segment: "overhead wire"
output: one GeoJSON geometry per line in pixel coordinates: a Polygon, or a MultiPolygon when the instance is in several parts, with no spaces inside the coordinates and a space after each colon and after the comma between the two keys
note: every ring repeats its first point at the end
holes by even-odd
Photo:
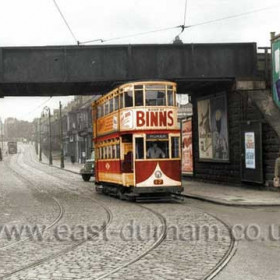
{"type": "Polygon", "coordinates": [[[61,10],[56,1],[57,0],[53,0],[53,2],[62,18],[64,22],[71,34],[75,41],[78,45],[80,44],[71,28],[63,14],[61,10]]]}
{"type": "Polygon", "coordinates": [[[187,9],[187,0],[185,0],[185,4],[184,15],[184,21],[182,26],[181,27],[181,31],[178,35],[178,36],[184,32],[186,24],[187,9]]]}
{"type": "Polygon", "coordinates": [[[79,45],[81,45],[95,42],[99,42],[98,41],[102,43],[117,40],[123,39],[140,36],[154,33],[159,32],[167,31],[169,30],[181,28],[181,32],[177,35],[180,35],[185,29],[199,26],[213,23],[230,19],[240,17],[251,14],[258,13],[263,11],[272,9],[280,6],[279,4],[250,11],[230,16],[228,16],[211,20],[203,22],[198,23],[196,24],[186,25],[187,13],[187,0],[185,2],[184,20],[184,24],[176,26],[164,28],[159,29],[150,31],[132,34],[124,36],[115,37],[107,39],[101,39],[103,38],[79,42],[78,41],[79,45]]]}
{"type": "Polygon", "coordinates": [[[100,43],[107,42],[115,40],[123,39],[133,37],[145,35],[154,33],[159,32],[165,31],[173,29],[176,29],[180,26],[174,26],[172,27],[164,28],[150,31],[138,33],[122,36],[110,38],[108,39],[99,39],[91,40],[87,41],[79,42],[80,46],[82,44],[86,44],[98,41],[102,42],[100,43]]]}
{"type": "Polygon", "coordinates": [[[230,16],[228,16],[207,21],[195,24],[185,26],[185,28],[188,28],[195,27],[207,24],[213,23],[230,19],[240,17],[247,15],[261,12],[267,10],[275,8],[280,6],[279,4],[277,5],[271,6],[263,8],[250,11],[249,11],[242,13],[230,16]]]}
{"type": "Polygon", "coordinates": [[[33,109],[27,113],[21,116],[21,117],[25,117],[31,114],[36,111],[44,105],[48,103],[52,98],[52,96],[50,97],[46,100],[45,100],[33,109]]]}

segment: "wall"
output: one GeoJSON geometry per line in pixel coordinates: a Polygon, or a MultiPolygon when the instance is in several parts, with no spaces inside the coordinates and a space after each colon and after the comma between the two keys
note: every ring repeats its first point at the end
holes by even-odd
{"type": "Polygon", "coordinates": [[[216,91],[211,89],[206,92],[192,95],[192,100],[194,113],[193,117],[194,155],[194,166],[195,172],[194,177],[203,181],[225,183],[241,184],[241,144],[241,134],[240,123],[243,121],[254,121],[258,120],[263,122],[262,128],[263,156],[264,181],[271,181],[273,177],[275,159],[279,153],[280,145],[279,139],[277,134],[264,118],[261,112],[248,96],[249,91],[233,91],[225,88],[227,97],[228,123],[230,158],[229,163],[223,163],[203,162],[199,161],[198,134],[197,101],[200,98],[214,93],[216,91]]]}

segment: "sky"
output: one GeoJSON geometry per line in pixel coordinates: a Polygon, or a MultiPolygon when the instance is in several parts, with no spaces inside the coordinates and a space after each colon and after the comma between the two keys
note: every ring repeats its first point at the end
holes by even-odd
{"type": "MultiPolygon", "coordinates": [[[[90,44],[120,44],[172,43],[176,35],[182,30],[174,27],[181,25],[191,26],[180,33],[180,39],[185,43],[251,42],[257,42],[257,46],[270,46],[270,31],[280,32],[280,4],[279,0],[193,0],[104,0],[0,0],[0,47],[13,46],[75,45],[79,42],[94,41],[90,44]],[[66,25],[55,4],[58,5],[71,30],[66,25]],[[162,29],[164,31],[151,33],[140,36],[135,35],[162,29]],[[97,40],[104,39],[103,43],[97,40]]],[[[52,108],[58,108],[59,99],[65,104],[74,97],[54,97],[50,99],[46,97],[26,98],[8,98],[0,99],[0,117],[4,119],[10,117],[32,121],[32,119],[39,116],[42,109],[46,105],[52,108]]]]}

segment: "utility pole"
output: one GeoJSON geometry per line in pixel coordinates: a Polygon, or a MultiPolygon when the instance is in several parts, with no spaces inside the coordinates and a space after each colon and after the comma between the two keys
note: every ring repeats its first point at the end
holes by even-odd
{"type": "Polygon", "coordinates": [[[36,140],[35,147],[36,154],[38,157],[39,152],[38,154],[38,144],[39,140],[38,142],[39,137],[38,132],[38,125],[39,127],[38,122],[36,122],[35,129],[36,138],[34,139],[36,140]]]}
{"type": "Polygon", "coordinates": [[[49,118],[49,165],[52,165],[52,148],[51,133],[51,115],[50,108],[46,107],[48,108],[49,118]]]}
{"type": "Polygon", "coordinates": [[[60,140],[61,156],[61,168],[64,168],[65,164],[64,166],[64,156],[63,141],[63,127],[62,112],[62,105],[60,100],[59,104],[60,114],[60,140]]]}
{"type": "Polygon", "coordinates": [[[42,143],[41,128],[41,118],[40,116],[39,123],[39,160],[41,163],[42,159],[42,143]]]}
{"type": "MultiPolygon", "coordinates": [[[[45,106],[41,114],[41,117],[44,116],[44,111],[48,112],[49,126],[49,165],[52,165],[52,148],[51,133],[52,135],[51,130],[51,112],[49,107],[45,106]]],[[[41,146],[42,142],[41,141],[41,137],[40,140],[40,154],[39,161],[42,161],[42,150],[41,146]]],[[[41,118],[40,120],[40,135],[41,133],[41,118]]]]}
{"type": "Polygon", "coordinates": [[[4,153],[4,133],[3,129],[4,123],[1,122],[1,139],[2,149],[2,153],[4,153]]]}
{"type": "Polygon", "coordinates": [[[1,138],[2,148],[0,150],[0,159],[2,162],[4,155],[4,144],[3,137],[4,139],[3,128],[3,124],[0,118],[1,124],[1,138]]]}

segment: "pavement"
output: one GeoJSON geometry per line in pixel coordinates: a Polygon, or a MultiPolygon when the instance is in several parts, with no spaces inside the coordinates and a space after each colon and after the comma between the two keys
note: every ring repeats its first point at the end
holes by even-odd
{"type": "MultiPolygon", "coordinates": [[[[71,163],[69,158],[67,157],[65,157],[64,162],[64,170],[72,173],[79,174],[81,169],[81,168],[85,165],[80,163],[74,162],[76,163],[71,163]]],[[[61,169],[61,163],[59,159],[53,158],[53,167],[61,169]]],[[[42,163],[48,165],[49,163],[49,162],[48,158],[44,155],[42,155],[42,163]]]]}
{"type": "Polygon", "coordinates": [[[231,206],[280,206],[280,192],[276,191],[263,190],[259,190],[243,186],[242,187],[222,184],[217,184],[207,183],[196,181],[192,179],[184,178],[183,180],[184,192],[181,194],[184,196],[190,198],[198,199],[219,204],[231,206]]]}
{"type": "MultiPolygon", "coordinates": [[[[256,206],[280,206],[280,191],[263,190],[259,190],[244,186],[236,186],[224,184],[220,184],[208,183],[197,181],[191,178],[183,177],[182,183],[184,187],[184,191],[180,194],[183,196],[189,198],[197,199],[214,203],[223,205],[232,206],[256,206]]],[[[83,167],[83,164],[77,163],[71,163],[69,159],[65,158],[65,166],[64,170],[72,173],[79,174],[80,169],[83,167]]],[[[53,166],[60,169],[60,161],[53,159],[53,166]]],[[[43,157],[43,163],[48,163],[48,159],[45,157],[43,157]]]]}

